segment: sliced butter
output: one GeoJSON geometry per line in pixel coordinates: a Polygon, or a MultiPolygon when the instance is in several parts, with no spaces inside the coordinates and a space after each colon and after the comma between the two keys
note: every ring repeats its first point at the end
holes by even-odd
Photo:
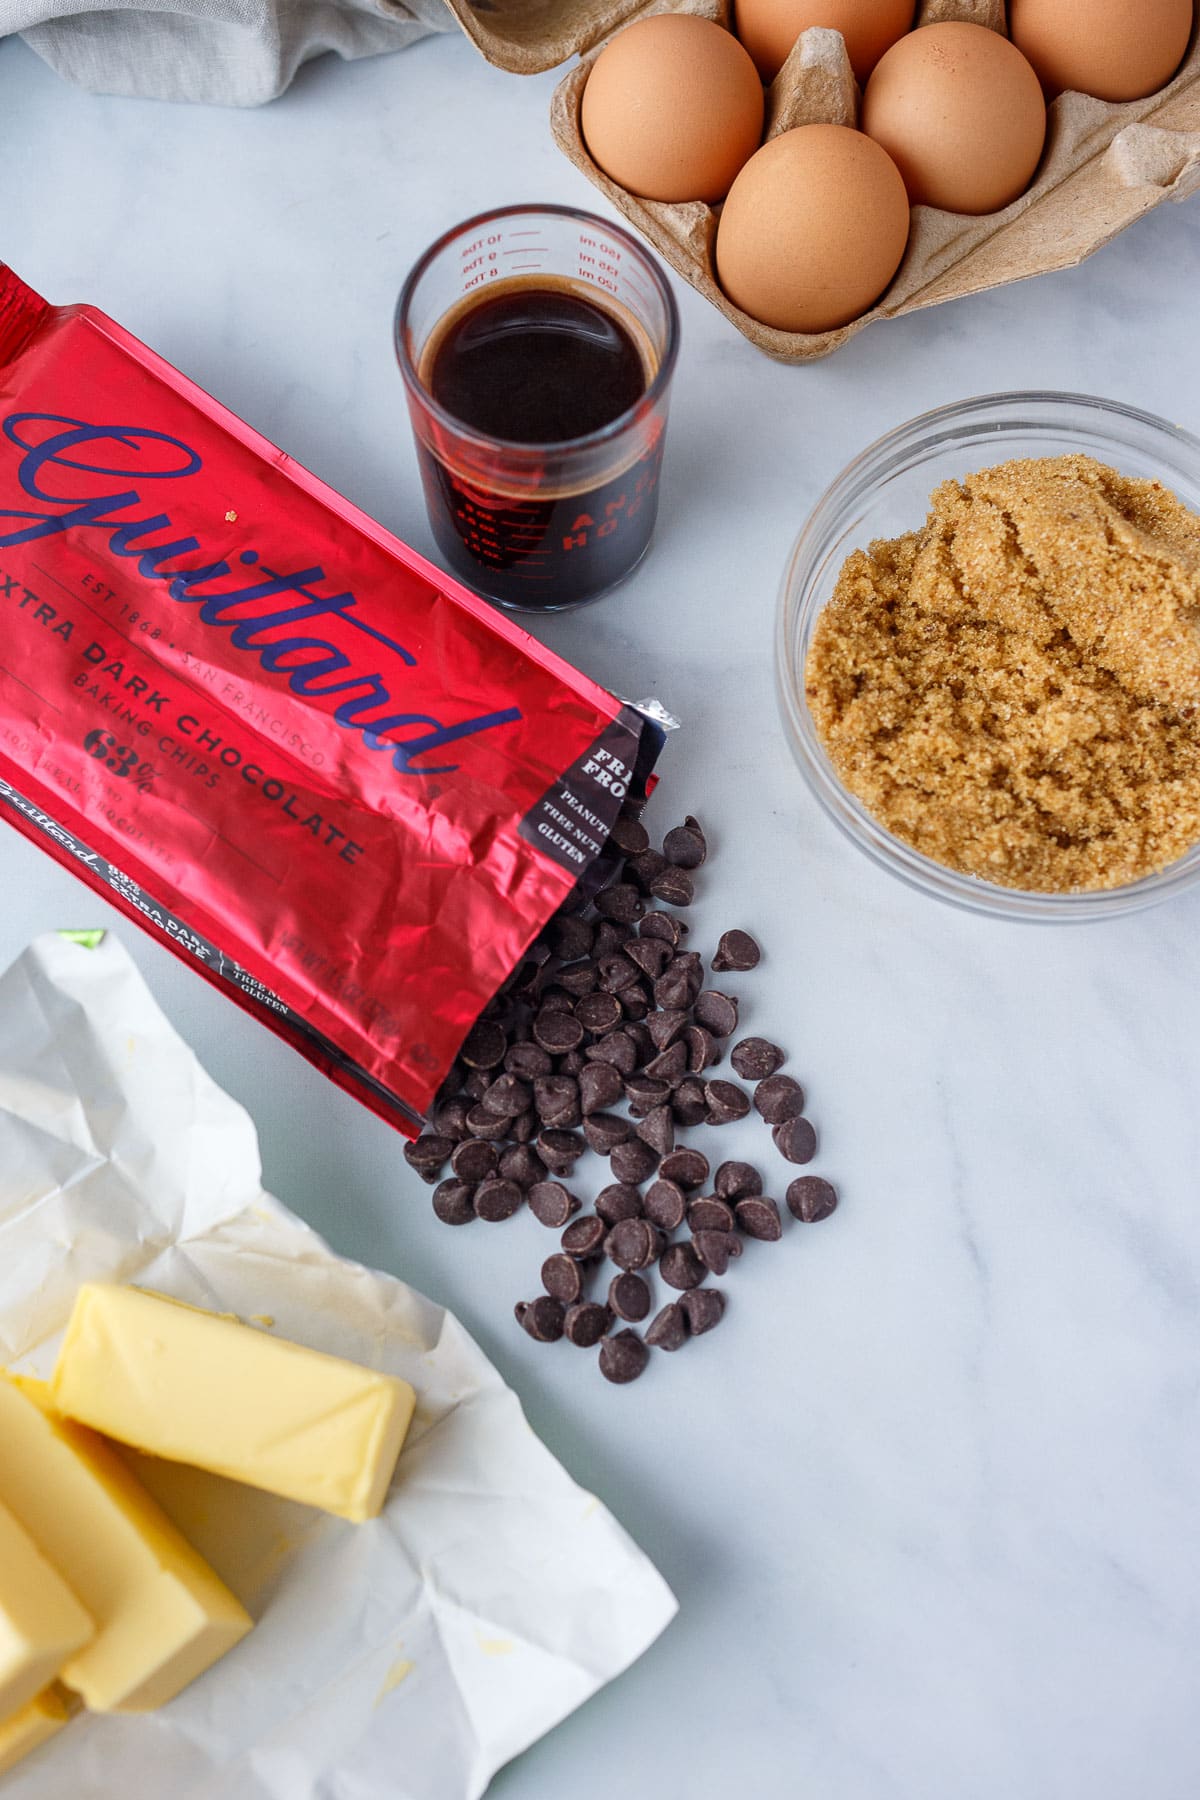
{"type": "Polygon", "coordinates": [[[227,1316],[209,1313],[136,1288],[91,1284],[80,1288],[53,1380],[54,1400],[62,1412],[126,1444],[161,1457],[187,1463],[358,1522],[380,1512],[416,1404],[413,1389],[405,1382],[250,1328],[227,1316]]]}
{"type": "Polygon", "coordinates": [[[96,1637],[64,1662],[61,1677],[95,1711],[141,1712],[163,1705],[248,1633],[252,1623],[246,1611],[174,1527],[110,1447],[82,1426],[57,1416],[46,1384],[0,1374],[0,1498],[66,1581],[96,1623],[96,1637]]]}
{"type": "Polygon", "coordinates": [[[10,1510],[0,1502],[0,1723],[7,1720],[39,1695],[58,1676],[66,1660],[94,1637],[95,1629],[92,1619],[10,1510]]]}
{"type": "Polygon", "coordinates": [[[65,1726],[79,1706],[63,1690],[52,1686],[27,1703],[0,1725],[0,1777],[6,1773],[65,1726]]]}

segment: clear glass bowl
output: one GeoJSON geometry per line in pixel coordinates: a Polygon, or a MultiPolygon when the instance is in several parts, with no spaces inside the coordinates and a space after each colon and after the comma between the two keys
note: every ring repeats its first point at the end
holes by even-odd
{"type": "Polygon", "coordinates": [[[1200,882],[1200,844],[1157,874],[1117,888],[1086,893],[1052,894],[1001,887],[940,865],[893,835],[843,786],[819,738],[804,693],[804,668],[819,614],[832,595],[843,562],[852,549],[917,528],[927,515],[930,493],[941,481],[1014,458],[1084,452],[1128,475],[1158,479],[1192,509],[1200,513],[1200,440],[1167,421],[1112,401],[1068,393],[1020,392],[975,398],[929,412],[887,434],[852,462],[825,492],[796,541],[782,582],[776,636],[778,698],[790,747],[814,795],[838,827],[877,864],[924,893],[980,914],[1038,922],[1081,922],[1105,919],[1153,905],[1200,882]]]}

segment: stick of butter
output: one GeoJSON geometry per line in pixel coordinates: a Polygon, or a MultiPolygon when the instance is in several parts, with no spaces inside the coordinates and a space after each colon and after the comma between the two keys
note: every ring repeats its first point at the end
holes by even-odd
{"type": "Polygon", "coordinates": [[[53,1379],[54,1402],[63,1413],[142,1451],[195,1466],[359,1522],[380,1512],[415,1406],[415,1392],[406,1382],[260,1332],[224,1315],[209,1313],[136,1288],[88,1283],[78,1294],[53,1379]]]}
{"type": "Polygon", "coordinates": [[[65,1726],[78,1708],[78,1703],[60,1688],[52,1685],[0,1724],[0,1776],[4,1775],[19,1762],[65,1726]]]}
{"type": "Polygon", "coordinates": [[[141,1712],[165,1704],[252,1629],[249,1615],[136,1480],[113,1449],[88,1430],[56,1415],[45,1383],[0,1374],[0,1499],[64,1578],[95,1621],[96,1636],[64,1662],[60,1676],[95,1711],[141,1712]]]}
{"type": "Polygon", "coordinates": [[[38,1696],[58,1676],[66,1660],[95,1636],[95,1624],[53,1566],[49,1563],[9,1509],[0,1502],[0,1722],[6,1721],[38,1696]]]}

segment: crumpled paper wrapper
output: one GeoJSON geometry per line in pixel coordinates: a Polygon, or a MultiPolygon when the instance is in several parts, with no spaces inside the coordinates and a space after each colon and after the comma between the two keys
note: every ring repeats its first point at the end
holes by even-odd
{"type": "Polygon", "coordinates": [[[579,1489],[527,1426],[518,1401],[455,1318],[397,1280],[346,1261],[261,1188],[258,1140],[248,1115],[214,1084],[164,1017],[117,939],[90,950],[52,934],[37,940],[0,980],[0,1361],[22,1371],[48,1375],[79,1283],[93,1279],[135,1282],[410,1380],[420,1402],[383,1517],[358,1527],[179,1466],[131,1457],[139,1473],[256,1618],[255,1631],[225,1659],[159,1714],[79,1719],[6,1778],[4,1800],[114,1800],[475,1800],[502,1766],[635,1660],[666,1627],[677,1607],[666,1584],[598,1500],[579,1489]]]}

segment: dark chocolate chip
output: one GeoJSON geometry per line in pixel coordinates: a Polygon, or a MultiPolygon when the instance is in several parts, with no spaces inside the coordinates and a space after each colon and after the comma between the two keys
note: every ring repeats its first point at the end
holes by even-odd
{"type": "Polygon", "coordinates": [[[560,1242],[564,1252],[581,1260],[590,1260],[602,1254],[604,1240],[607,1234],[607,1226],[599,1216],[587,1215],[570,1223],[563,1232],[560,1242]]]}
{"type": "Polygon", "coordinates": [[[673,907],[685,907],[691,904],[694,898],[694,881],[687,868],[680,866],[667,866],[648,884],[651,896],[673,907]]]}
{"type": "Polygon", "coordinates": [[[557,982],[567,993],[578,998],[583,998],[593,993],[597,986],[599,978],[598,966],[592,960],[585,960],[559,969],[557,973],[557,982]]]}
{"type": "Polygon", "coordinates": [[[710,1171],[709,1159],[700,1151],[692,1147],[682,1147],[664,1159],[659,1171],[660,1175],[686,1189],[693,1189],[702,1185],[708,1178],[710,1171]]]}
{"type": "Polygon", "coordinates": [[[735,1083],[723,1080],[715,1080],[706,1083],[704,1088],[707,1111],[705,1115],[711,1124],[720,1125],[746,1117],[750,1110],[750,1099],[745,1090],[735,1083]]]}
{"type": "Polygon", "coordinates": [[[563,1076],[577,1077],[586,1065],[586,1061],[581,1049],[577,1048],[560,1056],[556,1060],[557,1072],[563,1076]]]}
{"type": "MultiPolygon", "coordinates": [[[[655,939],[665,942],[672,950],[677,946],[686,928],[682,922],[661,911],[650,911],[639,923],[639,936],[643,939],[655,939]]],[[[652,872],[656,875],[666,866],[665,859],[659,858],[659,866],[652,872]]]]}
{"type": "Polygon", "coordinates": [[[533,1091],[529,1084],[508,1072],[497,1076],[480,1102],[487,1110],[504,1119],[511,1119],[530,1108],[533,1098],[533,1091]]]}
{"type": "Polygon", "coordinates": [[[582,1113],[586,1117],[618,1103],[623,1095],[623,1083],[620,1071],[608,1063],[588,1062],[579,1075],[579,1096],[582,1113]]]}
{"type": "Polygon", "coordinates": [[[662,1053],[681,1037],[689,1022],[688,1012],[684,1008],[657,1010],[647,1021],[649,1033],[656,1050],[662,1053]]]}
{"type": "Polygon", "coordinates": [[[456,1147],[451,1159],[451,1166],[455,1176],[465,1183],[475,1184],[486,1179],[495,1172],[498,1161],[498,1153],[494,1143],[480,1139],[467,1139],[456,1147]]]}
{"type": "Polygon", "coordinates": [[[600,990],[611,995],[619,994],[623,989],[630,987],[641,979],[641,971],[621,950],[600,958],[598,966],[599,974],[598,985],[600,990]]]}
{"type": "Polygon", "coordinates": [[[699,1288],[683,1295],[679,1303],[686,1317],[690,1334],[694,1336],[701,1335],[715,1327],[724,1316],[726,1304],[725,1296],[719,1289],[699,1288]]]}
{"type": "Polygon", "coordinates": [[[788,1208],[797,1219],[805,1223],[819,1222],[829,1217],[837,1207],[838,1197],[836,1190],[828,1181],[816,1176],[798,1177],[790,1183],[785,1195],[788,1208]]]}
{"type": "Polygon", "coordinates": [[[602,1376],[616,1384],[625,1384],[638,1378],[645,1370],[649,1357],[647,1348],[636,1332],[628,1329],[603,1339],[600,1344],[599,1365],[602,1376]]]}
{"type": "Polygon", "coordinates": [[[775,1201],[759,1196],[752,1196],[738,1200],[736,1207],[736,1224],[747,1237],[766,1242],[777,1241],[781,1238],[782,1229],[779,1211],[775,1201]]]}
{"type": "Polygon", "coordinates": [[[514,1317],[519,1325],[523,1325],[525,1316],[528,1310],[529,1303],[525,1301],[518,1301],[514,1306],[514,1317]]]}
{"type": "Polygon", "coordinates": [[[700,866],[706,860],[707,848],[703,832],[689,824],[675,828],[668,832],[663,842],[663,853],[671,864],[683,870],[692,870],[700,866]]]}
{"type": "Polygon", "coordinates": [[[547,1258],[542,1265],[541,1278],[547,1293],[569,1306],[580,1299],[583,1289],[583,1279],[578,1262],[567,1254],[560,1251],[547,1258]]]}
{"type": "Polygon", "coordinates": [[[610,1156],[611,1169],[618,1181],[633,1185],[637,1185],[647,1180],[656,1172],[660,1160],[657,1152],[641,1139],[631,1138],[613,1147],[610,1156]]]}
{"type": "Polygon", "coordinates": [[[641,1218],[643,1210],[642,1198],[636,1187],[622,1182],[615,1182],[604,1187],[597,1196],[594,1204],[597,1215],[607,1226],[614,1227],[624,1220],[641,1218]]]}
{"type": "Polygon", "coordinates": [[[560,1073],[537,1078],[533,1081],[533,1101],[538,1118],[548,1127],[568,1129],[580,1122],[580,1092],[578,1084],[572,1076],[560,1073]]]}
{"type": "Polygon", "coordinates": [[[568,990],[557,985],[547,987],[542,991],[539,1004],[542,1013],[547,1014],[573,1011],[574,997],[568,990]]]}
{"type": "Polygon", "coordinates": [[[724,1201],[715,1197],[701,1197],[691,1202],[688,1208],[687,1219],[690,1230],[695,1234],[704,1231],[733,1231],[735,1224],[734,1210],[724,1201]]]}
{"type": "Polygon", "coordinates": [[[654,983],[653,992],[656,1007],[664,1011],[686,1010],[690,1007],[693,997],[690,981],[685,970],[669,966],[654,983]]]}
{"type": "Polygon", "coordinates": [[[625,1033],[634,1045],[639,1067],[644,1069],[644,1065],[653,1058],[656,1052],[654,1042],[650,1035],[647,1024],[643,1021],[631,1021],[624,1028],[625,1033]]]}
{"type": "Polygon", "coordinates": [[[470,1069],[463,1084],[462,1093],[473,1101],[480,1100],[490,1085],[492,1077],[489,1072],[478,1069],[470,1069]]]}
{"type": "Polygon", "coordinates": [[[550,922],[546,932],[548,945],[553,954],[565,962],[572,962],[589,955],[592,949],[594,932],[591,923],[578,915],[560,914],[550,922]]]}
{"type": "Polygon", "coordinates": [[[719,1060],[719,1052],[714,1037],[702,1024],[692,1024],[687,1027],[682,1035],[682,1041],[687,1049],[689,1073],[698,1074],[711,1065],[719,1060]]]}
{"type": "Polygon", "coordinates": [[[487,1020],[480,1020],[471,1028],[459,1052],[460,1059],[470,1068],[487,1070],[498,1067],[502,1062],[508,1046],[504,1031],[498,1024],[487,1020]]]}
{"type": "Polygon", "coordinates": [[[456,1226],[471,1222],[476,1216],[473,1205],[474,1187],[469,1183],[461,1180],[450,1179],[440,1183],[435,1189],[432,1197],[434,1213],[443,1223],[456,1226]]]}
{"type": "Polygon", "coordinates": [[[624,1084],[624,1093],[629,1102],[631,1115],[635,1119],[643,1120],[658,1107],[670,1102],[671,1089],[668,1084],[641,1073],[627,1078],[624,1084]]]}
{"type": "Polygon", "coordinates": [[[509,1122],[509,1134],[515,1142],[522,1145],[531,1143],[541,1128],[541,1122],[533,1109],[523,1112],[509,1122]]]}
{"type": "Polygon", "coordinates": [[[725,1161],[718,1166],[714,1179],[714,1189],[718,1198],[732,1202],[744,1197],[760,1195],[763,1190],[762,1178],[758,1170],[748,1163],[737,1161],[725,1161]]]}
{"type": "Polygon", "coordinates": [[[570,1307],[565,1314],[564,1333],[569,1342],[580,1347],[592,1347],[600,1341],[610,1329],[613,1321],[611,1312],[606,1306],[593,1302],[580,1302],[570,1307]]]}
{"type": "Polygon", "coordinates": [[[659,1158],[669,1155],[674,1150],[675,1138],[674,1121],[669,1104],[659,1104],[652,1109],[638,1125],[637,1136],[654,1151],[659,1158]]]}
{"type": "Polygon", "coordinates": [[[470,1109],[470,1102],[460,1097],[444,1101],[435,1108],[432,1118],[434,1130],[437,1135],[452,1138],[456,1143],[467,1137],[466,1116],[470,1109]]]}
{"type": "Polygon", "coordinates": [[[673,1088],[681,1081],[687,1072],[688,1056],[686,1045],[678,1040],[646,1063],[643,1072],[655,1079],[664,1081],[673,1088]]]}
{"type": "Polygon", "coordinates": [[[644,892],[649,893],[651,884],[663,870],[668,867],[667,859],[658,851],[650,848],[629,858],[626,863],[624,873],[634,879],[644,892]]]}
{"type": "Polygon", "coordinates": [[[688,1333],[686,1317],[680,1302],[674,1300],[662,1308],[646,1331],[645,1342],[648,1346],[670,1352],[678,1350],[686,1340],[688,1333]]]}
{"type": "Polygon", "coordinates": [[[403,1153],[407,1162],[426,1181],[432,1183],[436,1181],[441,1170],[450,1158],[455,1148],[454,1140],[428,1131],[405,1145],[403,1153]]]}
{"type": "Polygon", "coordinates": [[[731,1063],[736,1073],[745,1080],[759,1082],[773,1075],[782,1065],[785,1060],[785,1054],[782,1049],[768,1040],[758,1037],[749,1037],[737,1044],[731,1052],[731,1063]]]}
{"type": "Polygon", "coordinates": [[[580,1202],[560,1181],[542,1181],[531,1186],[527,1193],[527,1200],[531,1211],[540,1223],[550,1228],[563,1228],[574,1213],[580,1210],[580,1202]]]}
{"type": "Polygon", "coordinates": [[[629,1271],[620,1273],[613,1278],[608,1290],[608,1306],[615,1315],[625,1321],[636,1323],[646,1318],[650,1310],[652,1299],[650,1287],[640,1275],[629,1271]]]}
{"type": "Polygon", "coordinates": [[[672,1288],[685,1290],[697,1287],[703,1282],[706,1271],[695,1251],[690,1244],[678,1243],[669,1246],[662,1254],[659,1265],[660,1274],[664,1282],[672,1288]]]}
{"type": "Polygon", "coordinates": [[[576,1132],[555,1128],[545,1128],[539,1134],[537,1140],[537,1152],[552,1175],[559,1176],[571,1173],[575,1163],[587,1147],[583,1138],[576,1132]]]}
{"type": "Polygon", "coordinates": [[[578,1047],[583,1042],[584,1030],[571,1012],[549,1010],[543,1007],[534,1019],[532,1029],[534,1040],[550,1054],[558,1055],[578,1047]]]}
{"type": "Polygon", "coordinates": [[[729,971],[744,972],[754,969],[760,961],[761,953],[759,945],[751,935],[739,929],[734,929],[723,933],[711,963],[712,970],[719,973],[729,971]]]}
{"type": "Polygon", "coordinates": [[[498,1166],[499,1175],[507,1182],[515,1182],[520,1189],[526,1190],[546,1179],[547,1171],[541,1159],[530,1145],[517,1145],[504,1150],[500,1156],[498,1166]]]}
{"type": "Polygon", "coordinates": [[[552,1071],[552,1061],[548,1053],[532,1042],[519,1042],[511,1044],[504,1058],[504,1069],[509,1073],[530,1082],[536,1077],[549,1075],[552,1071]]]}
{"type": "Polygon", "coordinates": [[[634,1128],[630,1121],[614,1113],[601,1111],[590,1114],[583,1122],[583,1134],[590,1148],[600,1156],[608,1156],[620,1144],[632,1137],[634,1128]]]}
{"type": "Polygon", "coordinates": [[[610,919],[603,919],[597,924],[592,950],[593,956],[597,961],[616,954],[634,933],[631,927],[610,919]]]}
{"type": "Polygon", "coordinates": [[[708,1111],[703,1083],[696,1077],[689,1076],[678,1084],[672,1098],[672,1109],[678,1126],[687,1127],[698,1125],[706,1119],[708,1111]]]}
{"type": "Polygon", "coordinates": [[[650,1011],[650,1000],[639,985],[623,989],[618,997],[623,1015],[626,1020],[642,1021],[650,1011]]]}
{"type": "Polygon", "coordinates": [[[610,1031],[622,1021],[623,1015],[621,1002],[613,992],[596,992],[585,995],[578,1003],[574,1015],[587,1031],[597,1034],[610,1031]]]}
{"type": "Polygon", "coordinates": [[[725,1275],[730,1259],[742,1254],[742,1243],[736,1233],[725,1230],[695,1232],[692,1239],[692,1244],[697,1256],[711,1274],[719,1277],[725,1275]]]}
{"type": "Polygon", "coordinates": [[[649,1267],[657,1258],[661,1241],[655,1228],[645,1218],[624,1218],[615,1225],[605,1240],[605,1253],[621,1270],[636,1271],[649,1267]]]}
{"type": "Polygon", "coordinates": [[[643,975],[653,981],[661,975],[671,958],[671,949],[665,942],[652,938],[645,939],[639,938],[625,947],[623,954],[641,970],[643,975]]]}
{"type": "Polygon", "coordinates": [[[650,841],[647,831],[640,821],[629,815],[623,814],[616,819],[610,833],[609,842],[627,858],[637,855],[646,850],[650,841]]]}
{"type": "Polygon", "coordinates": [[[515,1181],[499,1178],[490,1178],[479,1185],[475,1191],[474,1200],[474,1209],[479,1218],[488,1222],[501,1222],[513,1216],[519,1209],[523,1200],[522,1190],[515,1181]]]}
{"type": "Polygon", "coordinates": [[[585,1055],[587,1060],[606,1063],[616,1068],[623,1076],[632,1074],[638,1066],[638,1052],[634,1041],[626,1029],[617,1029],[586,1048],[585,1055]]]}
{"type": "Polygon", "coordinates": [[[675,1181],[659,1177],[647,1190],[643,1203],[644,1214],[654,1225],[665,1232],[672,1232],[683,1222],[686,1211],[686,1199],[683,1189],[675,1181]]]}
{"type": "Polygon", "coordinates": [[[625,924],[633,924],[641,917],[645,909],[643,899],[637,887],[632,882],[621,882],[599,892],[594,901],[595,909],[600,916],[625,924]]]}
{"type": "Polygon", "coordinates": [[[757,1083],[754,1094],[754,1106],[768,1124],[777,1125],[797,1117],[803,1112],[805,1095],[802,1087],[788,1075],[775,1074],[757,1083]]]}
{"type": "Polygon", "coordinates": [[[565,1316],[565,1308],[561,1301],[549,1295],[544,1295],[525,1305],[523,1314],[519,1314],[519,1322],[531,1337],[540,1342],[551,1342],[559,1340],[563,1336],[565,1316]]]}
{"type": "Polygon", "coordinates": [[[816,1132],[810,1121],[803,1117],[796,1117],[774,1126],[772,1134],[774,1143],[782,1156],[788,1161],[797,1164],[804,1164],[811,1161],[816,1152],[817,1144],[816,1132]]]}
{"type": "Polygon", "coordinates": [[[502,1141],[509,1136],[508,1122],[489,1112],[480,1102],[473,1106],[467,1116],[467,1127],[472,1136],[493,1141],[502,1141]]]}
{"type": "Polygon", "coordinates": [[[738,1000],[713,988],[700,993],[695,1002],[694,1013],[697,1023],[719,1038],[726,1038],[736,1030],[738,1022],[738,1000]]]}

